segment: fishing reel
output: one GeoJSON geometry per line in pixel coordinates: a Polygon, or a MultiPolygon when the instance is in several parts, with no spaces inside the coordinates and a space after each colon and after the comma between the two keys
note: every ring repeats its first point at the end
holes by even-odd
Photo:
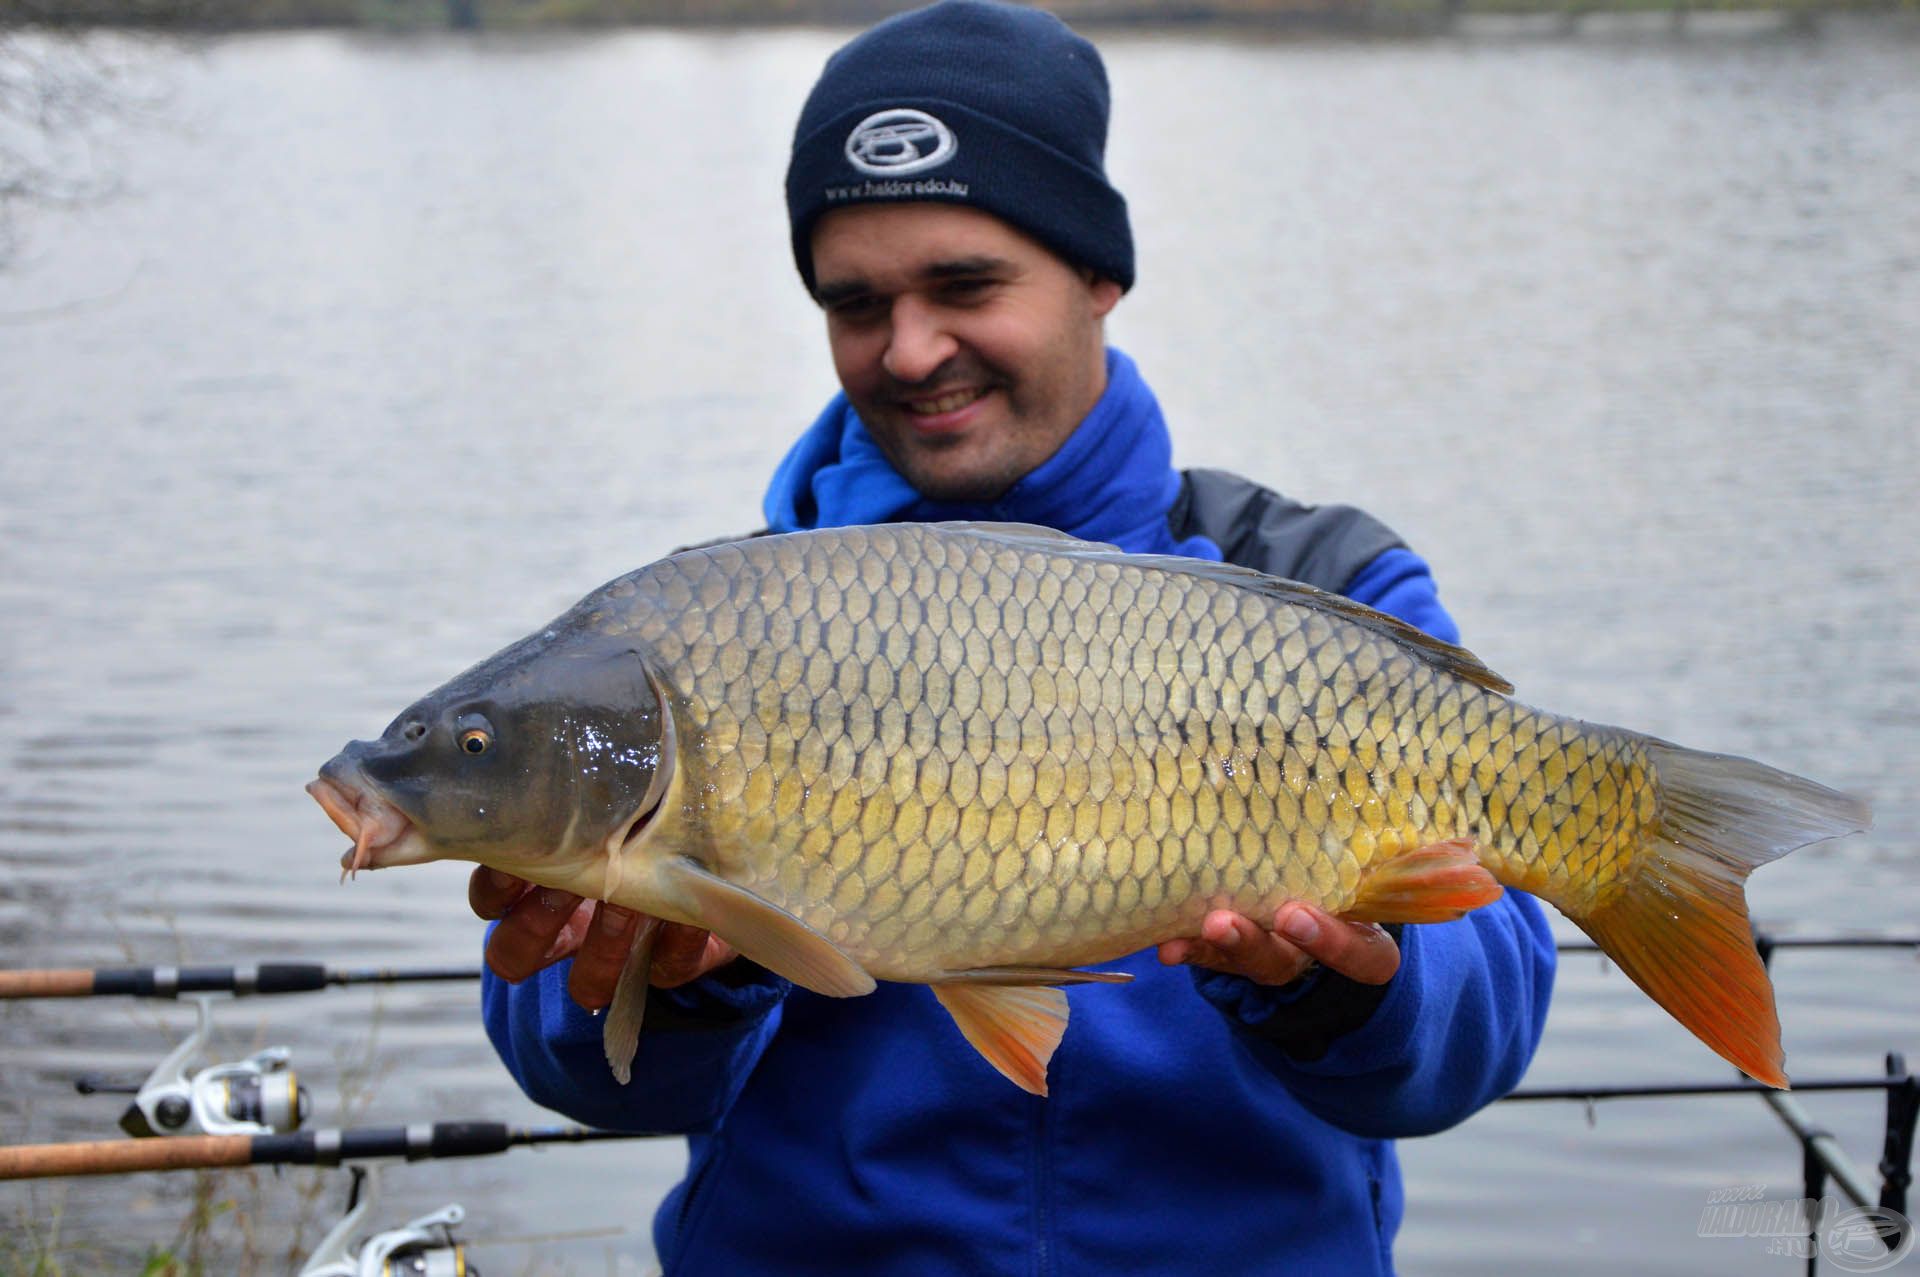
{"type": "Polygon", "coordinates": [[[466,1262],[465,1249],[454,1237],[451,1229],[465,1219],[464,1208],[455,1202],[417,1218],[396,1229],[371,1235],[355,1252],[350,1243],[370,1207],[373,1194],[366,1169],[354,1166],[347,1214],[328,1232],[300,1272],[298,1277],[479,1277],[479,1271],[466,1262]]]}
{"type": "Polygon", "coordinates": [[[136,1097],[120,1119],[121,1128],[134,1137],[188,1135],[262,1135],[297,1130],[310,1113],[310,1097],[288,1065],[291,1053],[284,1045],[259,1051],[239,1062],[215,1065],[190,1075],[187,1065],[204,1051],[212,1026],[211,998],[198,997],[198,1022],[193,1032],[156,1066],[144,1083],[134,1088],[84,1076],[75,1083],[80,1092],[132,1092],[136,1097]]]}

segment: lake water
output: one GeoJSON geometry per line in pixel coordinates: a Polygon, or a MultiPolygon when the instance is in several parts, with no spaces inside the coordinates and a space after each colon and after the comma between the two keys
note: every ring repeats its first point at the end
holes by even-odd
{"type": "MultiPolygon", "coordinates": [[[[0,943],[7,967],[298,959],[381,965],[474,962],[480,932],[450,865],[335,883],[340,838],[300,789],[321,760],[448,675],[675,544],[753,526],[765,472],[833,388],[819,323],[787,259],[780,182],[793,114],[839,31],[797,30],[462,39],[254,35],[140,55],[163,94],[99,138],[111,199],[26,215],[0,287],[0,943]]],[[[1380,513],[1430,558],[1470,644],[1534,703],[1784,765],[1871,798],[1878,828],[1761,871],[1750,894],[1763,925],[1800,934],[1915,932],[1920,821],[1920,455],[1920,43],[1911,26],[1877,20],[1794,35],[1758,26],[1356,42],[1132,30],[1102,36],[1118,100],[1110,165],[1135,214],[1141,278],[1110,329],[1160,392],[1183,463],[1228,465],[1307,499],[1350,501],[1380,513]]],[[[1799,1196],[1799,1150],[1754,1099],[1610,1103],[1498,1106],[1447,1135],[1403,1145],[1410,1209],[1397,1253],[1407,1273],[1798,1272],[1759,1240],[1697,1236],[1709,1192],[1742,1184],[1799,1196]]],[[[222,1008],[224,1058],[283,1041],[315,1094],[317,1125],[352,1120],[538,1119],[487,1048],[467,985],[252,1000],[222,1008]]],[[[395,1167],[385,1173],[380,1225],[458,1199],[485,1272],[642,1272],[648,1221],[683,1157],[662,1142],[395,1167]]],[[[105,1138],[122,1101],[72,1093],[76,1072],[143,1073],[191,1024],[187,1007],[109,1001],[0,1005],[0,1140],[105,1138]]],[[[1920,986],[1911,954],[1789,953],[1775,964],[1790,1069],[1801,1078],[1877,1072],[1888,1049],[1920,1057],[1920,986]]],[[[1619,976],[1570,959],[1531,1084],[1722,1079],[1729,1071],[1619,976]]],[[[0,1188],[0,1222],[18,1251],[55,1230],[73,1271],[116,1270],[180,1233],[190,1182],[154,1176],[0,1188]]],[[[335,1212],[345,1174],[223,1178],[216,1234],[230,1269],[287,1270],[284,1211],[335,1212]]],[[[1807,1099],[1864,1167],[1879,1158],[1878,1097],[1807,1099]]]]}

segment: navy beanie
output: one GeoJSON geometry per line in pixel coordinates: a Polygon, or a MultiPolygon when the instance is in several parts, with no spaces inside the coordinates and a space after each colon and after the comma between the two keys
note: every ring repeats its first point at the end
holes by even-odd
{"type": "Polygon", "coordinates": [[[938,201],[979,208],[1026,232],[1068,262],[1129,289],[1134,281],[1133,247],[1124,198],[1107,182],[1103,159],[1109,113],[1109,92],[1104,66],[1095,48],[1050,13],[986,0],[946,0],[885,20],[847,44],[831,57],[801,112],[785,184],[796,264],[810,292],[815,290],[810,238],[817,219],[834,206],[867,202],[938,201]]]}

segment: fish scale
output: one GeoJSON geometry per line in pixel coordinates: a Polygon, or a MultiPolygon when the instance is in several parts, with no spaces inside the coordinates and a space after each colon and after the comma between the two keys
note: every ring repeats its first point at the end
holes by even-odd
{"type": "MultiPolygon", "coordinates": [[[[901,524],[774,536],[686,551],[607,584],[554,623],[422,698],[373,742],[352,742],[308,788],[355,843],[349,868],[459,857],[716,932],[747,956],[819,993],[855,997],[882,979],[930,983],[966,1038],[1018,1085],[1044,1095],[1046,1062],[1065,1028],[1068,1004],[1057,985],[1126,977],[1073,970],[1186,935],[1220,907],[1263,921],[1292,899],[1359,921],[1422,923],[1453,920],[1515,886],[1540,895],[1588,932],[1630,977],[1713,1048],[1763,1081],[1785,1084],[1772,991],[1750,939],[1742,884],[1752,869],[1798,846],[1867,826],[1865,804],[1783,771],[1529,708],[1471,654],[1345,599],[1227,564],[1137,555],[1028,526],[901,524]]],[[[605,1024],[609,1062],[625,1081],[643,1012],[653,928],[640,928],[605,1024]]]]}
{"type": "Polygon", "coordinates": [[[669,692],[688,747],[688,819],[706,834],[708,863],[824,933],[879,978],[924,979],[953,969],[1047,960],[1069,966],[1102,961],[1169,935],[1189,933],[1217,906],[1263,917],[1291,898],[1341,913],[1374,861],[1467,832],[1516,878],[1550,894],[1585,841],[1564,817],[1579,810],[1606,828],[1585,875],[1596,890],[1623,870],[1635,812],[1595,801],[1596,771],[1623,793],[1639,793],[1630,752],[1615,748],[1582,772],[1557,742],[1586,740],[1417,659],[1402,641],[1219,578],[1139,569],[912,525],[849,532],[824,556],[776,538],[681,554],[636,577],[631,607],[608,611],[600,628],[640,639],[669,692]],[[1497,715],[1526,740],[1483,782],[1473,770],[1488,754],[1497,715]],[[753,660],[771,630],[791,637],[777,660],[753,660]]]}

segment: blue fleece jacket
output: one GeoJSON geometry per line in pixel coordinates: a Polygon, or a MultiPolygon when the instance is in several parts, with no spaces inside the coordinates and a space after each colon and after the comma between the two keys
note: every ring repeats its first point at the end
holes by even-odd
{"type": "MultiPolygon", "coordinates": [[[[601,1022],[570,1002],[563,962],[516,986],[487,976],[482,987],[487,1032],[530,1097],[577,1120],[614,1128],[687,1132],[691,1166],[655,1216],[654,1242],[668,1274],[1058,1274],[1144,1272],[1387,1274],[1403,1196],[1391,1140],[1451,1127],[1519,1082],[1544,1025],[1554,966],[1553,942],[1538,904],[1515,892],[1455,923],[1404,928],[1401,967],[1368,1017],[1306,1058],[1275,1045],[1273,1029],[1324,975],[1273,990],[1230,975],[1161,967],[1150,949],[1102,966],[1132,972],[1134,984],[1070,988],[1071,1024],[1049,1070],[1050,1099],[1017,1091],[976,1054],[925,987],[887,984],[863,999],[823,999],[742,961],[681,989],[654,992],[630,1086],[614,1084],[601,1053],[601,1022]]],[[[987,509],[927,504],[891,471],[844,400],[836,398],[781,466],[766,506],[775,529],[904,518],[984,518],[1040,522],[1132,549],[1220,557],[1204,538],[1173,546],[1165,517],[1178,486],[1159,409],[1128,361],[1113,353],[1107,397],[1057,455],[987,509]]],[[[1457,636],[1420,558],[1397,547],[1365,566],[1345,592],[1450,639],[1457,636]]]]}

